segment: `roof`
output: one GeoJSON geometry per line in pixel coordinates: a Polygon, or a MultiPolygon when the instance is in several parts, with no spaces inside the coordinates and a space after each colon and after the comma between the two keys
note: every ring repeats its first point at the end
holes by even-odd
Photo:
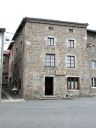
{"type": "Polygon", "coordinates": [[[3,55],[6,55],[10,53],[10,51],[8,50],[4,50],[3,53],[3,55]]]}
{"type": "Polygon", "coordinates": [[[14,41],[11,41],[9,45],[7,50],[10,50],[12,47],[14,43],[14,41]]]}
{"type": "Polygon", "coordinates": [[[74,26],[86,26],[89,24],[87,23],[81,23],[75,22],[63,21],[50,19],[34,18],[26,17],[22,19],[25,20],[27,22],[37,23],[46,24],[60,25],[67,26],[65,25],[69,26],[67,25],[71,26],[69,25],[74,26]]]}
{"type": "MultiPolygon", "coordinates": [[[[19,32],[26,22],[31,23],[45,24],[53,25],[64,26],[76,27],[85,28],[88,26],[88,23],[80,23],[76,22],[62,21],[50,19],[48,19],[36,18],[24,17],[21,22],[16,31],[12,39],[12,40],[16,40],[15,39],[17,36],[19,32]]],[[[9,45],[8,49],[10,49],[12,47],[13,43],[10,45],[9,45]]]]}
{"type": "Polygon", "coordinates": [[[14,40],[16,36],[19,32],[20,30],[26,22],[32,23],[45,24],[55,25],[64,26],[78,27],[79,27],[83,28],[84,26],[84,28],[88,26],[88,23],[81,23],[75,22],[63,21],[48,19],[36,18],[32,18],[27,17],[23,18],[21,22],[14,35],[12,39],[13,40],[14,40]]]}
{"type": "Polygon", "coordinates": [[[94,33],[96,33],[96,30],[87,29],[87,32],[94,33]]]}

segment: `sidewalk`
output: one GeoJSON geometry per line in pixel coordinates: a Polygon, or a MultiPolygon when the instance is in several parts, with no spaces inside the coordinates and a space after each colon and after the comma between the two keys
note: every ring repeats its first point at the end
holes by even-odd
{"type": "Polygon", "coordinates": [[[20,98],[21,97],[17,95],[13,96],[9,95],[8,93],[3,90],[2,91],[2,98],[1,102],[19,102],[26,101],[24,99],[20,98]]]}
{"type": "Polygon", "coordinates": [[[26,100],[22,99],[2,99],[1,102],[24,102],[26,100]]]}

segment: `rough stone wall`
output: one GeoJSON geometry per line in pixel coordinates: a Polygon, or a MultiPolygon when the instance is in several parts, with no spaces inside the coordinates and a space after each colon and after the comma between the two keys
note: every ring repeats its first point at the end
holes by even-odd
{"type": "Polygon", "coordinates": [[[9,59],[9,52],[5,51],[3,51],[7,53],[3,53],[3,67],[2,80],[2,85],[4,86],[8,86],[8,73],[9,59]]]}
{"type": "Polygon", "coordinates": [[[96,95],[96,87],[92,87],[92,80],[91,82],[92,77],[96,77],[96,69],[92,69],[91,64],[92,59],[93,60],[96,61],[96,32],[91,32],[89,31],[87,32],[88,36],[88,44],[92,45],[92,47],[87,47],[88,56],[89,62],[88,60],[89,64],[89,68],[90,78],[90,83],[89,81],[90,87],[90,95],[96,95]],[[95,51],[91,51],[92,48],[95,48],[95,51]]]}
{"type": "Polygon", "coordinates": [[[87,32],[86,28],[72,27],[64,26],[50,25],[55,29],[51,30],[48,29],[49,25],[47,24],[46,24],[26,23],[25,30],[25,35],[24,50],[23,69],[23,85],[24,91],[23,89],[25,99],[31,99],[37,97],[43,97],[45,94],[45,76],[53,76],[54,78],[54,90],[53,94],[54,96],[63,97],[67,94],[74,95],[89,95],[89,73],[88,69],[89,67],[88,60],[88,56],[86,48],[87,42],[87,32]],[[67,90],[67,77],[79,77],[80,81],[80,90],[74,91],[67,90]],[[55,67],[46,67],[45,64],[45,57],[46,53],[51,53],[55,54],[55,67]],[[66,55],[75,55],[76,59],[76,67],[73,69],[69,68],[71,69],[66,68],[66,55]],[[49,36],[54,37],[55,41],[55,46],[48,46],[46,45],[47,39],[49,36]],[[66,40],[68,39],[75,39],[75,48],[67,48],[67,45],[66,40]],[[58,75],[56,75],[56,71],[63,72],[58,75]],[[73,29],[73,33],[69,33],[69,29],[73,29]]]}
{"type": "Polygon", "coordinates": [[[13,68],[12,83],[13,88],[14,86],[18,88],[19,90],[19,92],[23,98],[23,57],[24,47],[23,49],[24,45],[24,32],[25,28],[23,27],[19,33],[17,33],[17,36],[14,41],[13,50],[13,58],[14,56],[13,61],[13,68]]]}

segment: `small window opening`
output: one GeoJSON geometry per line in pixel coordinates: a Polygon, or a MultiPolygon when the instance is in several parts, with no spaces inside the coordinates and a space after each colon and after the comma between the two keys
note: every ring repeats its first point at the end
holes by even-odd
{"type": "Polygon", "coordinates": [[[50,27],[47,28],[50,30],[54,30],[54,28],[50,26],[50,27]]]}
{"type": "Polygon", "coordinates": [[[69,29],[69,32],[72,33],[73,33],[73,29],[69,29]]]}

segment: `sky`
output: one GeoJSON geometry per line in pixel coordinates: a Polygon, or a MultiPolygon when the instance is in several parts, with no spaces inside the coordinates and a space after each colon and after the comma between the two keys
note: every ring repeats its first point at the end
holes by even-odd
{"type": "MultiPolygon", "coordinates": [[[[87,23],[89,24],[88,29],[91,29],[96,30],[96,14],[95,16],[96,8],[96,0],[0,0],[0,25],[1,29],[2,27],[6,28],[5,37],[5,38],[9,38],[11,40],[22,19],[24,17],[42,18],[46,19],[50,19],[66,21],[76,22],[83,23],[87,23]]],[[[4,43],[8,43],[10,42],[6,42],[4,43]]],[[[7,47],[7,44],[6,45],[7,47]]]]}

